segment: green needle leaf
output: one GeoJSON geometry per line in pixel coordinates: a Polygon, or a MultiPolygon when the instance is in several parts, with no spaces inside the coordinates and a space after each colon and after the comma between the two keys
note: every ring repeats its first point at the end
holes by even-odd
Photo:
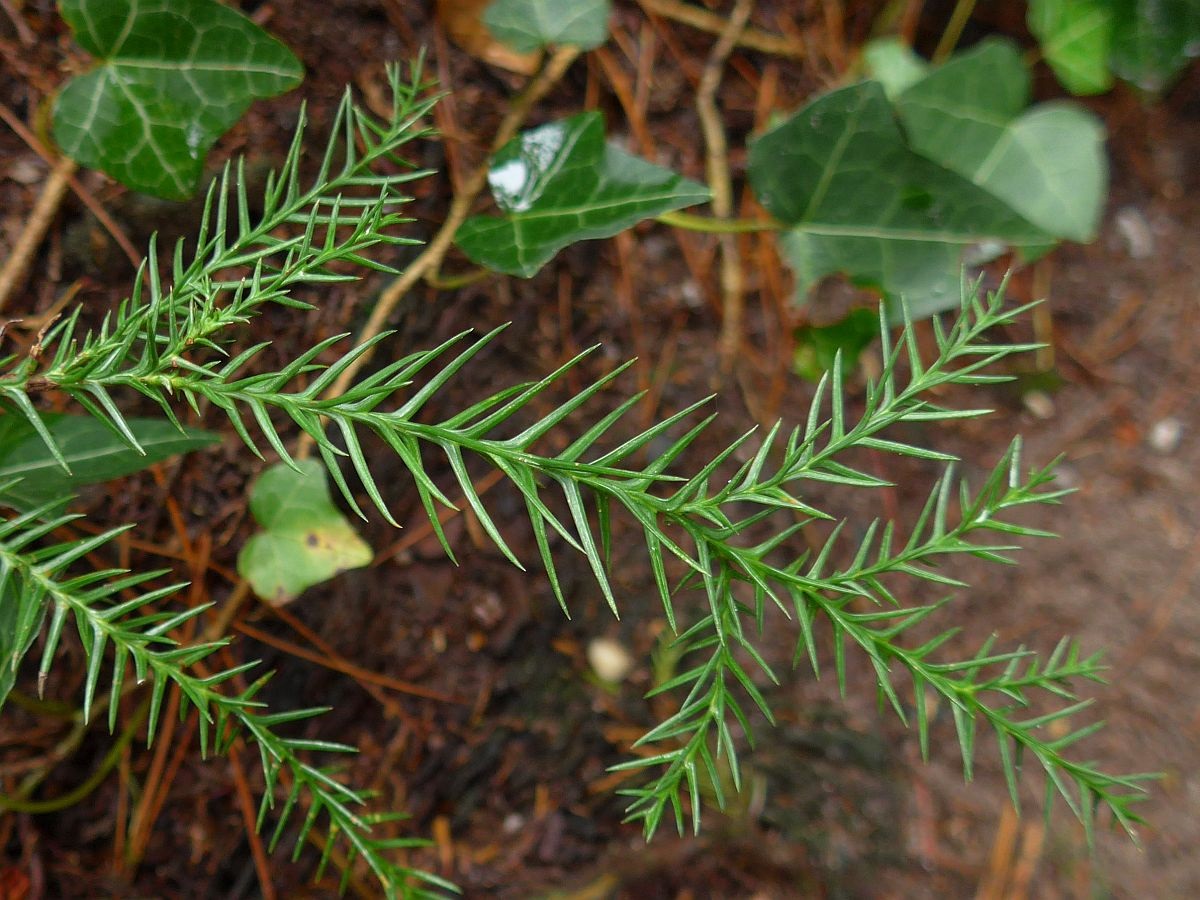
{"type": "Polygon", "coordinates": [[[60,147],[80,164],[103,171],[132,188],[169,199],[185,199],[194,193],[206,154],[216,140],[238,120],[253,100],[286,92],[300,83],[304,70],[294,55],[282,44],[238,12],[213,0],[60,0],[59,10],[82,47],[98,59],[96,68],[71,80],[58,96],[53,113],[53,134],[60,147]]]}
{"type": "Polygon", "coordinates": [[[468,219],[456,234],[456,243],[472,261],[500,272],[530,278],[560,250],[579,241],[609,237],[660,214],[707,201],[711,195],[706,187],[632,155],[604,141],[604,122],[600,112],[587,112],[522,133],[500,149],[492,161],[488,175],[492,193],[504,216],[476,216],[468,219]]]}
{"type": "Polygon", "coordinates": [[[4,562],[0,571],[0,709],[15,684],[18,666],[39,634],[48,608],[41,593],[27,590],[22,592],[12,576],[11,566],[4,562]]]}
{"type": "Polygon", "coordinates": [[[294,469],[283,463],[264,471],[252,488],[250,503],[252,514],[264,530],[251,538],[239,554],[238,570],[259,596],[277,605],[290,602],[311,586],[327,580],[342,571],[367,565],[372,557],[371,548],[361,539],[338,509],[332,503],[323,466],[314,460],[304,460],[294,469]]]}

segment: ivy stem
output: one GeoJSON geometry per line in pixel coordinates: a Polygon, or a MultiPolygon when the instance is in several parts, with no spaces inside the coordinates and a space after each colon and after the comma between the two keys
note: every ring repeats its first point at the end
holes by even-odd
{"type": "Polygon", "coordinates": [[[743,219],[723,219],[677,211],[663,213],[656,217],[656,221],[669,226],[697,232],[717,234],[735,234],[784,231],[787,227],[782,223],[771,220],[743,219]]]}
{"type": "Polygon", "coordinates": [[[963,31],[976,5],[975,0],[957,0],[949,21],[936,47],[931,59],[934,64],[941,64],[946,60],[956,47],[963,31]]]}
{"type": "Polygon", "coordinates": [[[426,277],[427,284],[439,291],[452,291],[476,283],[496,273],[492,270],[482,267],[476,267],[465,272],[448,275],[440,273],[432,273],[426,277]]]}
{"type": "MultiPolygon", "coordinates": [[[[39,780],[30,782],[29,786],[14,796],[0,796],[0,809],[31,814],[42,814],[56,812],[78,804],[100,786],[119,762],[122,754],[146,719],[151,701],[147,697],[136,709],[130,720],[99,765],[86,780],[70,791],[55,798],[39,801],[28,800],[20,795],[31,791],[39,780]]],[[[81,721],[79,729],[81,734],[84,726],[81,721]]]]}

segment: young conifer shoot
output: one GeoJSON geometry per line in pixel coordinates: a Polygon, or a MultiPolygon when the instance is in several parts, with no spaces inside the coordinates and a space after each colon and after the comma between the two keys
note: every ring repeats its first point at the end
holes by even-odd
{"type": "MultiPolygon", "coordinates": [[[[1052,467],[1025,469],[1015,439],[978,486],[956,476],[953,456],[898,440],[893,427],[982,416],[986,409],[951,410],[934,400],[950,385],[984,385],[1006,380],[1001,363],[1033,345],[989,343],[989,334],[1024,313],[977,283],[963,283],[960,309],[947,321],[931,320],[935,354],[923,359],[911,320],[895,336],[881,311],[882,366],[852,413],[840,358],[817,386],[805,421],[743,436],[710,459],[696,461],[689,449],[712,420],[703,400],[632,435],[624,422],[641,395],[630,396],[553,451],[544,449],[600,391],[618,388],[625,365],[572,393],[567,375],[587,352],[536,382],[505,388],[455,411],[442,410],[444,389],[461,369],[476,365],[500,333],[460,336],[384,364],[335,397],[327,389],[386,333],[352,347],[343,335],[322,341],[277,370],[260,371],[264,343],[238,348],[234,336],[269,305],[306,309],[296,289],[353,280],[347,265],[388,270],[367,256],[379,244],[411,244],[401,211],[409,182],[427,176],[402,156],[407,143],[431,135],[425,119],[435,101],[419,72],[390,68],[391,113],[382,121],[344,98],[315,176],[302,177],[303,125],[260,198],[251,203],[241,160],[211,185],[197,234],[175,246],[165,271],[153,244],[128,299],[92,328],[79,307],[51,328],[29,353],[2,360],[0,396],[6,418],[27,423],[62,470],[71,468],[40,399],[55,394],[113,430],[137,453],[143,450],[124,404],[133,391],[149,399],[177,426],[187,410],[225,419],[250,452],[302,467],[292,439],[304,434],[348,507],[395,522],[363,442],[372,434],[399,458],[447,555],[455,554],[437,514],[452,503],[437,474],[448,471],[483,531],[515,566],[525,565],[473,486],[467,461],[480,459],[503,475],[521,496],[548,584],[567,615],[571,608],[557,572],[562,553],[580,553],[614,615],[624,601],[609,579],[614,520],[621,516],[641,535],[656,592],[681,660],[679,672],[653,691],[678,697],[678,711],[642,737],[647,753],[615,767],[643,775],[628,795],[628,816],[651,838],[666,821],[698,832],[706,795],[742,787],[743,757],[759,721],[775,719],[761,686],[782,677],[761,651],[763,629],[791,629],[795,661],[820,673],[821,652],[830,653],[839,689],[849,690],[848,653],[865,655],[881,702],[913,728],[923,754],[930,754],[934,698],[949,711],[968,780],[980,737],[994,744],[1015,805],[1021,773],[1033,763],[1044,772],[1047,811],[1061,797],[1090,833],[1101,814],[1132,833],[1144,775],[1114,775],[1076,757],[1074,745],[1101,726],[1075,724],[1089,701],[1078,699],[1075,685],[1101,678],[1101,660],[1065,638],[1045,660],[1023,648],[1004,649],[991,640],[962,656],[952,653],[953,626],[930,637],[925,623],[954,609],[949,600],[909,603],[902,579],[935,595],[965,587],[938,567],[952,556],[1006,564],[1017,539],[1047,536],[1011,517],[1024,507],[1060,501],[1052,467]],[[915,522],[869,522],[861,539],[805,495],[814,482],[867,491],[886,483],[848,462],[862,448],[932,461],[944,467],[915,522]],[[802,551],[801,529],[824,522],[831,533],[818,552],[802,551]],[[561,398],[549,413],[533,418],[534,400],[561,398]]],[[[443,896],[453,884],[407,865],[404,851],[421,841],[382,834],[401,813],[367,813],[367,794],[347,785],[328,761],[355,749],[342,743],[288,736],[322,708],[273,711],[258,700],[266,675],[239,689],[255,661],[221,669],[213,655],[228,642],[220,633],[186,644],[178,637],[189,622],[203,630],[205,607],[183,607],[161,571],[91,570],[85,561],[127,529],[63,541],[60,528],[75,519],[58,499],[12,511],[0,527],[0,590],[8,629],[5,685],[41,636],[39,680],[46,683],[71,622],[87,657],[83,716],[105,715],[112,730],[126,694],[146,697],[147,742],[155,740],[170,685],[199,716],[202,753],[224,753],[239,740],[258,748],[263,782],[259,827],[300,849],[312,829],[327,831],[320,869],[340,855],[344,886],[360,859],[388,897],[443,896]]]]}

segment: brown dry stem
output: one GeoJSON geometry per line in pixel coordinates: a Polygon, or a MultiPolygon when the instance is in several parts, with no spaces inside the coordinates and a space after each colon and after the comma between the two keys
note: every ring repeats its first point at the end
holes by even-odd
{"type": "MultiPolygon", "coordinates": [[[[71,189],[105,229],[125,254],[135,269],[141,264],[142,258],[120,226],[116,223],[97,199],[72,173],[67,182],[71,189]]],[[[55,153],[50,150],[10,108],[0,102],[0,120],[4,121],[21,139],[31,149],[48,164],[55,166],[59,160],[55,153]]]]}
{"type": "MultiPolygon", "coordinates": [[[[728,219],[734,214],[734,198],[728,160],[728,147],[722,118],[715,98],[726,63],[746,25],[754,6],[753,0],[738,0],[705,65],[697,95],[697,110],[706,147],[706,176],[713,195],[711,205],[715,218],[728,219]]],[[[722,295],[722,327],[719,344],[722,371],[729,372],[740,345],[744,299],[744,275],[738,251],[737,240],[733,234],[722,234],[718,237],[720,257],[720,280],[722,295]]]]}
{"type": "Polygon", "coordinates": [[[59,208],[73,174],[77,167],[73,160],[62,156],[54,166],[41,191],[35,205],[18,238],[0,271],[0,311],[4,308],[11,296],[22,287],[31,266],[32,260],[59,208]]]}
{"type": "MultiPolygon", "coordinates": [[[[637,0],[644,11],[685,24],[696,29],[719,35],[723,34],[728,23],[723,17],[707,10],[679,0],[637,0]]],[[[768,54],[791,59],[801,59],[807,55],[805,48],[799,41],[781,35],[751,27],[743,30],[736,39],[736,45],[768,54]]]]}

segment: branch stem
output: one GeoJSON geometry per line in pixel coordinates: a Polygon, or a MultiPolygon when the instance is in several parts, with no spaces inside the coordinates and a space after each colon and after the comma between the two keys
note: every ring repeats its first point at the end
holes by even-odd
{"type": "Polygon", "coordinates": [[[939,41],[931,58],[932,63],[936,65],[944,63],[954,50],[975,7],[975,0],[957,0],[949,21],[939,41]]]}
{"type": "MultiPolygon", "coordinates": [[[[722,116],[715,97],[728,59],[738,37],[744,30],[754,6],[754,0],[737,0],[729,19],[706,62],[697,93],[696,105],[706,148],[706,173],[713,196],[712,209],[717,219],[729,219],[733,214],[734,202],[732,180],[729,169],[727,140],[722,116]]],[[[726,373],[731,370],[740,342],[744,301],[744,275],[734,233],[724,232],[719,234],[720,282],[722,297],[722,317],[719,351],[721,370],[726,373]]]]}
{"type": "Polygon", "coordinates": [[[77,166],[70,158],[64,156],[57,161],[44,185],[33,209],[13,248],[0,271],[0,311],[4,308],[11,296],[22,287],[34,256],[58,210],[77,166]]]}
{"type": "MultiPolygon", "coordinates": [[[[725,18],[706,9],[678,0],[637,0],[645,12],[682,23],[696,29],[720,35],[727,25],[725,18]]],[[[802,59],[808,55],[805,46],[797,39],[748,26],[739,34],[735,42],[737,46],[776,56],[793,59],[802,59]]]]}
{"type": "Polygon", "coordinates": [[[20,796],[0,796],[0,809],[30,814],[43,814],[57,812],[80,803],[101,785],[118,763],[125,749],[131,742],[145,720],[149,710],[150,701],[147,697],[137,708],[118,738],[113,743],[97,768],[79,785],[66,793],[48,800],[32,801],[20,796]]]}
{"type": "Polygon", "coordinates": [[[674,211],[661,214],[655,220],[669,226],[702,233],[719,234],[736,234],[770,232],[786,231],[786,226],[778,222],[767,220],[743,219],[726,219],[700,215],[679,211],[674,211]]]}

